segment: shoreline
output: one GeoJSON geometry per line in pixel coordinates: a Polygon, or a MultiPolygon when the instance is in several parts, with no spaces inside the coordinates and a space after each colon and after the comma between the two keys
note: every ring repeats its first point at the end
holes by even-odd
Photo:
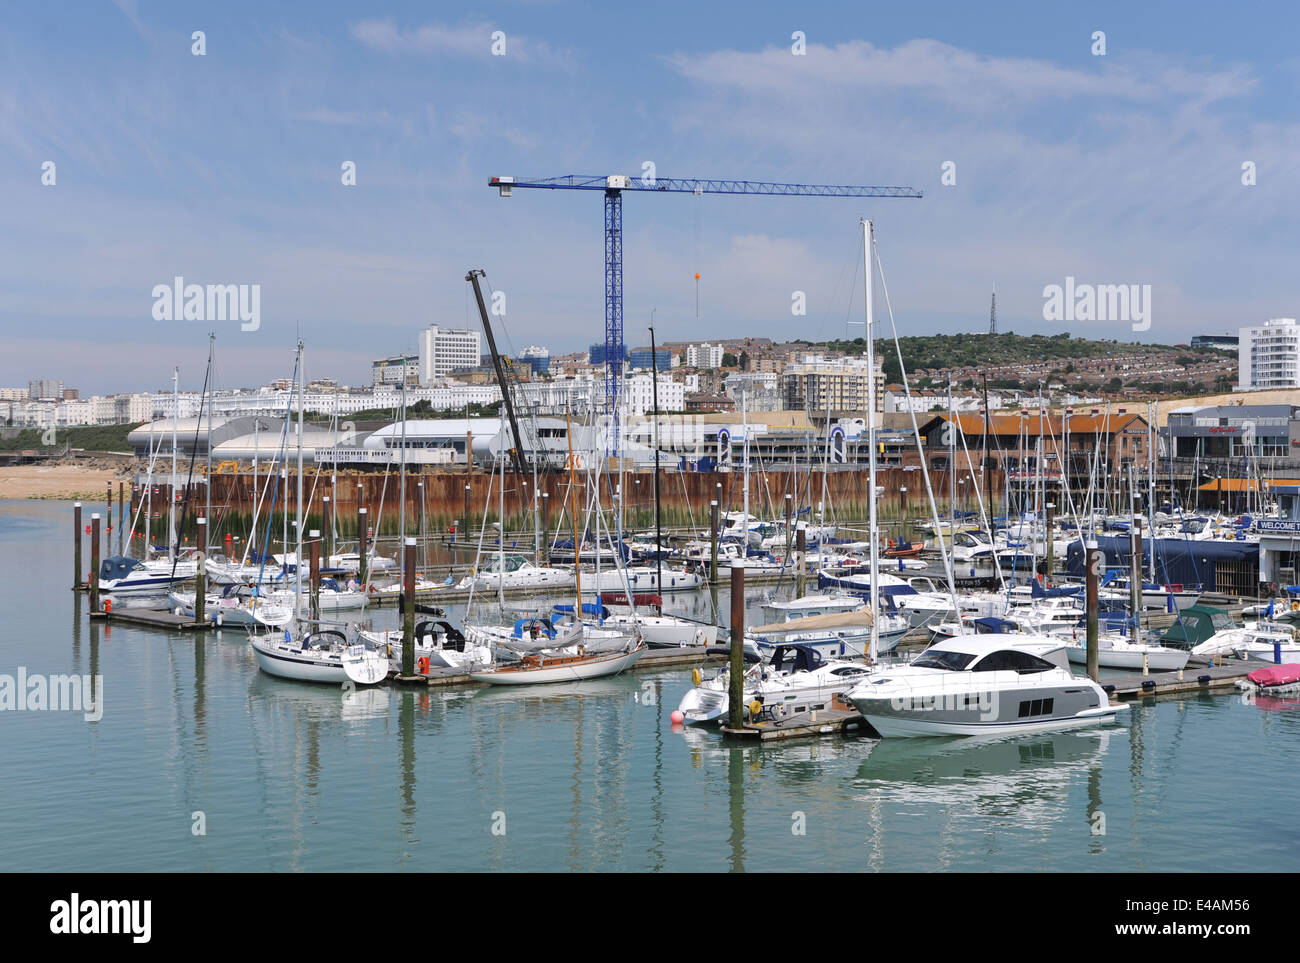
{"type": "Polygon", "coordinates": [[[127,481],[130,476],[122,474],[119,469],[58,464],[54,465],[21,465],[0,467],[0,499],[13,500],[46,500],[95,502],[104,500],[107,484],[113,484],[115,493],[117,483],[127,481]]]}

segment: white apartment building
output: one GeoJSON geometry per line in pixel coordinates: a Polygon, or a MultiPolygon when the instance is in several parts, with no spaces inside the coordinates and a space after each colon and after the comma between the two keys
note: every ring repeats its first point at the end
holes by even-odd
{"type": "Polygon", "coordinates": [[[687,347],[685,354],[685,366],[695,368],[717,368],[722,366],[724,351],[722,344],[714,345],[707,343],[692,344],[687,347]]]}
{"type": "Polygon", "coordinates": [[[52,379],[29,380],[28,399],[33,401],[44,400],[62,400],[64,389],[64,381],[52,379]]]}
{"type": "Polygon", "coordinates": [[[481,355],[481,335],[478,331],[442,328],[434,324],[419,334],[419,381],[421,385],[427,385],[457,368],[479,367],[481,355]]]}
{"type": "Polygon", "coordinates": [[[785,405],[780,383],[780,378],[775,372],[735,372],[728,375],[723,383],[724,394],[737,402],[738,410],[742,400],[748,411],[761,411],[782,410],[785,405]]]}
{"type": "MultiPolygon", "coordinates": [[[[651,373],[639,373],[626,377],[624,384],[624,410],[631,416],[640,416],[654,411],[654,382],[651,373]]],[[[658,376],[658,409],[662,412],[680,412],[685,410],[685,385],[672,379],[670,374],[661,372],[658,376]]]]}
{"type": "Polygon", "coordinates": [[[0,400],[0,422],[11,422],[14,426],[29,427],[68,427],[90,425],[140,423],[152,418],[152,396],[142,393],[102,396],[64,401],[32,401],[0,400]]]}
{"type": "Polygon", "coordinates": [[[1239,390],[1300,387],[1300,329],[1295,318],[1279,318],[1266,321],[1262,326],[1241,327],[1239,346],[1239,390]]]}
{"type": "Polygon", "coordinates": [[[801,361],[788,365],[781,376],[786,408],[792,410],[805,410],[811,413],[825,412],[828,408],[833,412],[864,411],[868,408],[869,378],[874,376],[876,424],[880,424],[878,415],[884,411],[884,379],[882,359],[876,358],[874,374],[870,371],[865,357],[851,357],[828,359],[819,355],[804,355],[801,361]]]}
{"type": "Polygon", "coordinates": [[[404,380],[409,385],[419,385],[421,368],[419,355],[405,355],[372,360],[372,387],[379,387],[385,385],[401,385],[404,380]]]}

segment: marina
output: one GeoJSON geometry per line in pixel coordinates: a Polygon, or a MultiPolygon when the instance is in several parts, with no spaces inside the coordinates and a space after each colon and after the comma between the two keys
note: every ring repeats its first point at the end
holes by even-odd
{"type": "Polygon", "coordinates": [[[1,635],[5,664],[48,673],[83,673],[103,679],[104,717],[91,725],[71,713],[7,712],[0,760],[11,775],[0,789],[8,865],[15,869],[73,869],[92,858],[125,870],[463,870],[482,866],[528,870],[990,869],[1190,870],[1243,859],[1259,870],[1293,868],[1290,854],[1272,845],[1259,827],[1285,816],[1286,795],[1275,791],[1277,765],[1293,765],[1300,732],[1291,699],[1259,696],[1250,704],[1227,687],[1136,700],[1122,725],[997,740],[875,740],[859,730],[791,740],[731,740],[693,727],[675,731],[668,716],[690,684],[699,656],[666,655],[673,666],[647,661],[614,679],[514,693],[441,682],[437,670],[418,688],[386,686],[348,692],[268,678],[252,663],[242,632],[183,633],[86,618],[84,597],[66,589],[65,503],[0,503],[0,576],[18,579],[17,564],[63,585],[16,603],[1,635]],[[1251,816],[1213,821],[1217,829],[1192,850],[1165,846],[1169,833],[1199,833],[1212,804],[1251,816]],[[209,836],[191,836],[191,813],[207,813],[209,836]],[[792,836],[790,813],[806,814],[808,835],[792,836]],[[1104,811],[1107,835],[1092,835],[1089,817],[1104,811]],[[492,813],[505,813],[507,835],[492,836],[492,813]],[[57,615],[65,625],[58,637],[38,629],[57,615]]]}
{"type": "MultiPolygon", "coordinates": [[[[427,4],[165,4],[117,0],[72,11],[23,2],[0,8],[0,142],[6,147],[0,421],[0,866],[17,885],[2,917],[20,941],[184,951],[224,906],[291,908],[287,922],[251,934],[264,951],[373,948],[381,914],[386,944],[418,953],[444,925],[406,881],[448,892],[472,875],[565,876],[550,904],[591,916],[629,875],[681,874],[799,901],[868,874],[890,874],[876,916],[1002,918],[1015,945],[1122,943],[1129,954],[1182,935],[1230,952],[1251,934],[1282,946],[1284,879],[1300,869],[1291,834],[1300,779],[1300,320],[1293,316],[1296,185],[1279,162],[1294,153],[1295,9],[1246,15],[1197,5],[996,8],[720,7],[664,0],[648,11],[524,2],[459,12],[427,4]],[[1064,901],[1007,899],[1051,887],[1064,901]],[[298,892],[317,875],[340,894],[298,892]]],[[[916,950],[970,952],[970,926],[927,927],[916,950]]],[[[690,896],[683,948],[721,919],[690,896]]],[[[249,947],[249,927],[222,923],[210,945],[249,947]]],[[[527,913],[511,890],[488,913],[527,913]]]]}

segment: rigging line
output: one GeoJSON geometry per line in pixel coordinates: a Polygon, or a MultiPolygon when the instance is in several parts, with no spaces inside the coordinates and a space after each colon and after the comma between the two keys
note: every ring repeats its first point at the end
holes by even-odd
{"type": "MultiPolygon", "coordinates": [[[[263,542],[256,585],[259,596],[263,579],[268,552],[266,550],[270,543],[270,533],[273,520],[275,505],[278,499],[279,487],[277,483],[272,490],[272,502],[268,515],[266,533],[263,542]]],[[[267,480],[269,484],[275,477],[275,467],[284,451],[287,441],[288,428],[292,413],[292,391],[286,401],[285,419],[283,423],[280,446],[272,460],[272,464],[267,473],[267,480]]],[[[298,364],[295,360],[294,377],[295,383],[298,376],[298,364]]],[[[287,488],[287,473],[286,475],[286,490],[287,488]]]]}
{"type": "MultiPolygon", "coordinates": [[[[199,415],[196,422],[186,483],[186,493],[182,508],[180,523],[177,530],[172,536],[176,539],[175,548],[172,554],[172,567],[171,576],[174,581],[179,556],[181,533],[184,529],[192,493],[192,482],[194,466],[197,455],[198,435],[203,423],[203,413],[206,405],[209,415],[209,432],[208,445],[210,451],[211,435],[210,400],[207,395],[211,368],[210,364],[205,370],[199,415]]],[[[179,405],[174,414],[175,422],[179,422],[179,405]]],[[[172,491],[171,497],[174,501],[176,492],[172,491]]],[[[205,483],[210,486],[210,479],[205,483]]]]}
{"type": "MultiPolygon", "coordinates": [[[[492,499],[493,487],[495,483],[496,472],[488,472],[488,478],[489,486],[484,498],[484,508],[481,521],[479,537],[475,555],[474,564],[471,570],[469,593],[466,603],[466,614],[468,618],[476,586],[482,558],[483,542],[486,532],[487,519],[492,499]]],[[[503,581],[504,571],[499,575],[503,581]]]]}
{"type": "MultiPolygon", "coordinates": [[[[878,270],[882,292],[889,317],[902,380],[914,435],[916,439],[931,512],[936,522],[936,533],[947,578],[949,590],[955,612],[960,613],[951,558],[939,523],[936,503],[927,460],[920,444],[921,440],[914,406],[911,402],[910,390],[893,312],[882,263],[877,249],[873,252],[878,270]]],[[[874,420],[875,412],[868,412],[868,417],[874,420]]],[[[875,487],[875,478],[871,480],[871,489],[875,487]]],[[[874,378],[874,372],[869,372],[868,376],[874,378]]],[[[869,330],[865,336],[871,337],[869,330]]],[[[869,493],[869,498],[875,497],[869,493]]]]}
{"type": "MultiPolygon", "coordinates": [[[[1005,578],[997,559],[996,540],[994,534],[991,513],[993,506],[989,505],[989,511],[986,515],[981,485],[974,485],[980,513],[980,518],[989,534],[992,553],[993,566],[1000,585],[1005,589],[1005,578]]],[[[973,482],[975,474],[964,431],[960,431],[963,450],[965,454],[968,470],[973,482]]],[[[984,470],[988,470],[986,465],[984,470]]],[[[955,529],[953,535],[955,539],[955,529]]]]}

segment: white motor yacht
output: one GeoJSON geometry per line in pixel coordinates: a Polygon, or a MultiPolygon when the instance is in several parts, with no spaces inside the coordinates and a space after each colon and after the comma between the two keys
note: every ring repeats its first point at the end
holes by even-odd
{"type": "MultiPolygon", "coordinates": [[[[758,702],[764,715],[796,714],[827,709],[836,693],[845,693],[873,671],[863,663],[824,659],[810,647],[802,645],[783,645],[775,648],[768,659],[762,660],[745,653],[750,664],[745,671],[744,690],[744,716],[748,718],[753,704],[758,702]]],[[[683,698],[678,708],[687,724],[701,725],[725,721],[729,707],[730,678],[728,665],[712,678],[704,679],[698,669],[693,671],[694,686],[683,698]]]]}
{"type": "Polygon", "coordinates": [[[986,634],[957,636],[935,644],[910,663],[876,671],[851,691],[848,696],[870,725],[883,737],[1013,733],[1088,725],[1109,721],[1127,705],[1111,705],[1105,691],[1090,679],[1073,676],[1067,665],[1064,640],[1020,635],[986,634]]]}

